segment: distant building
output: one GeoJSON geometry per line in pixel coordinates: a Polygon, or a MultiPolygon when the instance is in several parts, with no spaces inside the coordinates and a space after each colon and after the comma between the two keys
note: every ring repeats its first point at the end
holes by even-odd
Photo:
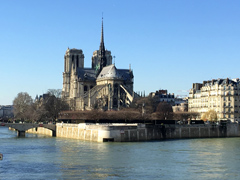
{"type": "Polygon", "coordinates": [[[36,96],[34,101],[37,102],[43,101],[44,100],[48,98],[49,98],[50,95],[47,93],[39,96],[38,95],[36,96]]]}
{"type": "Polygon", "coordinates": [[[6,106],[0,106],[0,118],[9,118],[13,117],[13,106],[12,105],[8,105],[6,106]]]}
{"type": "Polygon", "coordinates": [[[174,112],[187,112],[188,110],[188,105],[187,101],[185,102],[183,102],[179,104],[177,104],[173,106],[172,105],[173,111],[174,112]]]}
{"type": "Polygon", "coordinates": [[[93,51],[92,62],[92,68],[84,68],[84,55],[82,49],[67,49],[64,58],[63,87],[62,92],[62,96],[67,102],[72,110],[90,110],[94,108],[101,108],[107,110],[118,109],[122,106],[128,106],[132,102],[134,97],[133,84],[133,72],[130,68],[128,69],[120,69],[116,68],[115,64],[112,64],[112,58],[111,51],[105,50],[103,31],[103,21],[102,24],[101,40],[99,50],[93,51]]]}
{"type": "Polygon", "coordinates": [[[150,93],[149,95],[153,98],[155,99],[155,101],[160,103],[161,102],[166,102],[172,105],[176,104],[175,103],[175,97],[173,93],[171,95],[169,92],[169,95],[167,90],[158,90],[158,91],[150,93]]]}
{"type": "Polygon", "coordinates": [[[216,111],[219,120],[220,119],[228,119],[232,121],[239,121],[240,119],[240,83],[239,79],[230,79],[226,78],[228,79],[215,79],[208,81],[203,81],[203,83],[193,83],[193,86],[189,93],[188,104],[188,111],[191,112],[198,112],[202,115],[206,112],[210,110],[212,110],[216,111]]]}

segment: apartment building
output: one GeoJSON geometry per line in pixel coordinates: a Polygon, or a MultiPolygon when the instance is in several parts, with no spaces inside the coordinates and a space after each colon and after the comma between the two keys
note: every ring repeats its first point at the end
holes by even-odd
{"type": "Polygon", "coordinates": [[[223,119],[228,119],[232,121],[232,122],[236,121],[240,121],[240,81],[237,77],[237,79],[231,79],[225,78],[227,79],[215,79],[208,81],[203,81],[203,83],[193,83],[193,84],[192,88],[189,93],[188,104],[188,111],[191,112],[199,112],[201,116],[206,112],[209,110],[214,110],[217,114],[218,120],[223,119]]]}

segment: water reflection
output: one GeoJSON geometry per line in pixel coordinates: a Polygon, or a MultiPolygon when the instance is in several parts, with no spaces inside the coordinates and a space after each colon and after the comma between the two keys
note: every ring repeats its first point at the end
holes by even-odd
{"type": "Polygon", "coordinates": [[[240,143],[239,138],[222,138],[218,139],[205,139],[191,140],[189,144],[192,151],[190,158],[192,159],[193,165],[189,167],[191,172],[201,174],[201,177],[205,179],[222,179],[224,173],[224,176],[226,172],[230,172],[231,175],[235,176],[237,171],[238,176],[239,178],[239,173],[237,169],[235,168],[239,165],[238,164],[234,164],[234,160],[237,156],[238,158],[239,153],[236,153],[237,144],[240,143]]]}
{"type": "Polygon", "coordinates": [[[17,138],[12,136],[12,132],[5,129],[0,128],[0,152],[4,154],[4,161],[0,161],[0,178],[5,177],[9,179],[104,179],[240,179],[240,174],[238,169],[240,161],[240,154],[239,150],[240,138],[204,139],[194,139],[152,142],[126,143],[103,143],[89,142],[60,138],[56,138],[33,135],[27,135],[27,138],[17,138]]]}

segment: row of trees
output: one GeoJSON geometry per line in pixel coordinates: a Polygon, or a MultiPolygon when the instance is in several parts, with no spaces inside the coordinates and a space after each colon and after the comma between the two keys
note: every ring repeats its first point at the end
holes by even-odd
{"type": "Polygon", "coordinates": [[[142,112],[147,119],[152,119],[171,120],[181,120],[194,119],[200,114],[193,112],[187,112],[187,108],[184,112],[173,112],[172,105],[166,102],[159,102],[155,99],[151,97],[145,97],[143,98],[135,99],[131,105],[130,108],[142,112]]]}
{"type": "MultiPolygon", "coordinates": [[[[78,118],[100,119],[104,118],[123,119],[139,119],[154,120],[158,119],[163,120],[180,120],[195,119],[199,115],[198,113],[184,112],[180,112],[174,113],[171,105],[166,102],[160,102],[160,103],[153,98],[149,97],[142,98],[138,98],[133,101],[130,107],[121,109],[115,112],[105,112],[94,110],[90,112],[77,112],[71,115],[78,116],[82,116],[78,118]]],[[[43,97],[33,100],[29,94],[25,92],[19,93],[13,102],[14,108],[14,113],[15,119],[18,119],[22,121],[29,122],[56,121],[60,112],[68,111],[69,107],[67,103],[61,97],[61,89],[50,89],[43,97]]],[[[214,116],[206,114],[205,119],[209,119],[209,116],[214,116]]],[[[64,114],[69,114],[67,113],[61,113],[64,114]]]]}
{"type": "Polygon", "coordinates": [[[181,120],[196,119],[196,117],[200,114],[192,112],[187,112],[187,108],[184,112],[180,112],[174,113],[171,104],[170,104],[166,102],[160,102],[160,103],[155,99],[151,97],[140,97],[142,98],[137,98],[131,103],[130,107],[121,108],[119,111],[107,111],[99,110],[95,109],[91,111],[63,111],[60,115],[60,119],[64,119],[81,120],[85,119],[92,120],[113,120],[111,119],[118,120],[181,120]]]}
{"type": "MultiPolygon", "coordinates": [[[[130,108],[137,110],[140,112],[143,111],[143,109],[142,105],[144,105],[144,114],[150,119],[154,119],[171,120],[181,120],[196,119],[198,116],[199,118],[199,113],[195,112],[188,112],[188,108],[187,110],[186,108],[184,112],[173,112],[172,107],[169,103],[165,102],[160,102],[159,104],[157,100],[156,102],[156,99],[149,97],[143,97],[145,98],[134,99],[136,100],[132,103],[130,108]]],[[[216,111],[212,110],[210,110],[202,114],[201,119],[205,121],[217,121],[217,115],[216,111]]]]}
{"type": "Polygon", "coordinates": [[[28,93],[24,92],[20,92],[14,100],[13,102],[15,119],[16,119],[27,122],[33,122],[50,121],[54,122],[57,119],[59,112],[69,109],[67,104],[61,97],[61,90],[59,89],[49,89],[47,93],[43,96],[40,98],[36,98],[34,101],[32,98],[28,93]]]}

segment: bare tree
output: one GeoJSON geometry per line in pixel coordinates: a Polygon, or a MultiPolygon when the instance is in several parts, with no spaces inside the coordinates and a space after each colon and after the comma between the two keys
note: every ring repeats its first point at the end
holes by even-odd
{"type": "Polygon", "coordinates": [[[33,105],[33,100],[29,94],[25,92],[20,92],[14,100],[13,102],[14,110],[14,116],[17,118],[21,119],[22,121],[29,120],[30,118],[29,114],[31,114],[30,110],[31,108],[32,103],[33,105]]]}
{"type": "Polygon", "coordinates": [[[173,115],[174,120],[182,120],[197,119],[195,118],[200,115],[199,114],[198,112],[187,112],[183,111],[185,112],[174,112],[173,115]]]}
{"type": "Polygon", "coordinates": [[[47,111],[46,116],[47,118],[52,120],[53,121],[57,120],[59,112],[70,109],[69,108],[68,105],[61,97],[61,90],[59,89],[49,89],[47,93],[49,95],[43,100],[43,104],[46,111],[47,111]]]}
{"type": "Polygon", "coordinates": [[[32,104],[30,110],[31,108],[30,113],[31,111],[30,118],[32,121],[33,122],[38,122],[43,121],[46,116],[47,112],[45,109],[45,107],[41,105],[37,102],[36,102],[32,104]]]}
{"type": "Polygon", "coordinates": [[[131,103],[130,108],[136,109],[140,112],[142,112],[142,108],[144,104],[145,113],[147,114],[151,114],[156,111],[157,103],[152,97],[143,97],[139,98],[133,99],[135,100],[131,103]]]}
{"type": "Polygon", "coordinates": [[[163,120],[168,120],[173,118],[173,112],[172,107],[169,103],[165,102],[160,102],[157,107],[156,110],[156,112],[159,118],[163,120]]]}

